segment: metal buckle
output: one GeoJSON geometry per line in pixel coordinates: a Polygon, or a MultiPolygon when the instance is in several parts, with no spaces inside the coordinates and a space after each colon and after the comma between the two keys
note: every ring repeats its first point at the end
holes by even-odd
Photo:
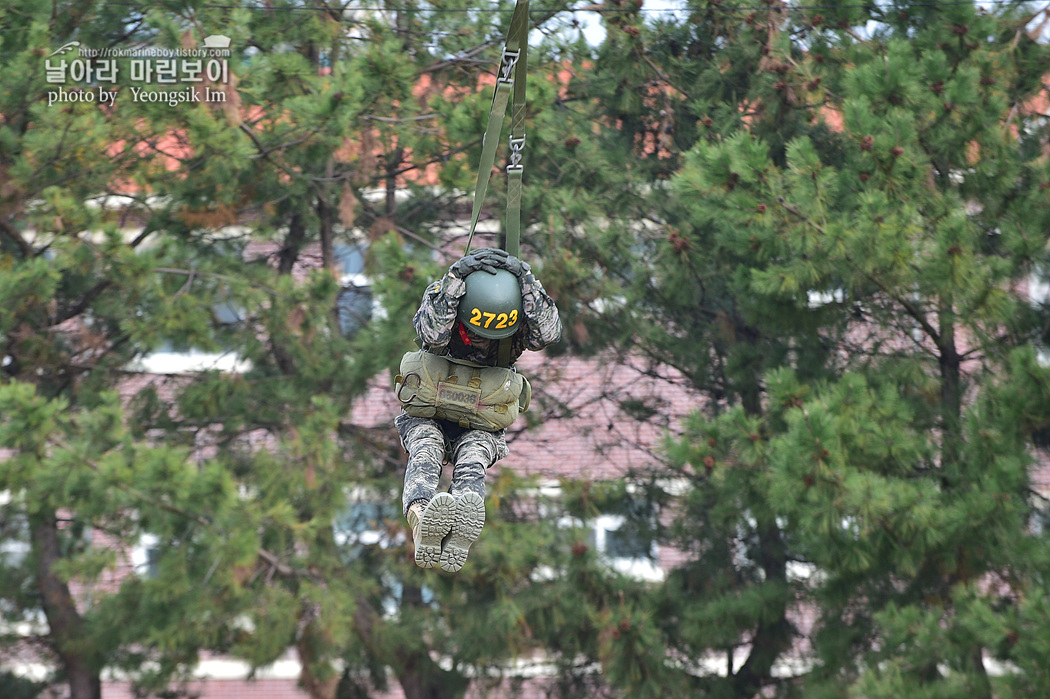
{"type": "Polygon", "coordinates": [[[507,167],[507,171],[514,170],[520,170],[523,168],[522,161],[524,148],[526,139],[525,134],[518,138],[511,136],[509,140],[510,146],[510,163],[507,167]]]}
{"type": "Polygon", "coordinates": [[[497,81],[509,84],[513,84],[513,72],[520,55],[520,50],[509,51],[504,47],[501,59],[500,75],[497,81]]]}
{"type": "Polygon", "coordinates": [[[418,389],[422,383],[420,375],[416,372],[409,372],[408,374],[404,375],[401,384],[396,393],[396,397],[399,402],[403,404],[408,403],[418,396],[418,389]],[[415,392],[406,400],[402,398],[401,394],[407,385],[407,382],[410,377],[415,377],[417,380],[417,384],[415,387],[415,392]]]}

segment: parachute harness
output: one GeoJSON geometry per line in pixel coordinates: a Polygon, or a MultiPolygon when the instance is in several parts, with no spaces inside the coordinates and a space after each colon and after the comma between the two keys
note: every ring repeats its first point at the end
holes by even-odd
{"type": "Polygon", "coordinates": [[[509,163],[506,168],[508,185],[505,250],[508,254],[518,257],[520,238],[520,215],[524,150],[526,137],[525,130],[527,51],[529,20],[529,0],[517,0],[512,16],[505,47],[502,54],[494,93],[484,137],[474,196],[469,234],[464,255],[469,251],[488,185],[508,101],[513,97],[511,104],[510,146],[509,163]]]}
{"type": "MultiPolygon", "coordinates": [[[[482,150],[474,196],[469,234],[464,253],[468,255],[487,190],[508,101],[511,101],[511,118],[509,142],[509,163],[506,168],[508,193],[507,202],[505,251],[510,255],[519,256],[520,238],[520,217],[524,150],[526,138],[525,128],[527,59],[529,20],[529,0],[516,0],[497,75],[497,80],[482,144],[482,150]]],[[[510,367],[512,350],[510,339],[499,340],[497,366],[510,367]]]]}
{"type": "MultiPolygon", "coordinates": [[[[528,409],[532,391],[528,381],[512,367],[512,343],[510,338],[499,339],[496,367],[486,367],[433,354],[423,349],[421,340],[417,338],[421,351],[405,353],[395,380],[395,393],[404,410],[411,416],[445,419],[452,418],[462,426],[492,431],[508,427],[519,413],[528,409]],[[457,365],[471,367],[474,374],[466,386],[461,386],[455,372],[457,365]],[[402,392],[407,388],[414,392],[406,399],[402,392]]],[[[529,0],[516,0],[505,46],[502,53],[495,89],[482,144],[482,152],[474,195],[469,233],[464,255],[468,254],[487,190],[508,101],[511,101],[510,152],[509,163],[506,167],[508,186],[505,251],[512,256],[518,257],[520,244],[520,217],[525,131],[527,44],[529,21],[529,0]]],[[[470,342],[460,323],[459,330],[466,344],[470,342]]]]}

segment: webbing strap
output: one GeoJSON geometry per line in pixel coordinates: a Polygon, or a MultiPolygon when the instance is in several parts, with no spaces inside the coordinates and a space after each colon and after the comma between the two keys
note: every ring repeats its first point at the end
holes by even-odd
{"type": "Polygon", "coordinates": [[[529,0],[517,0],[512,17],[505,47],[503,51],[485,133],[474,196],[469,234],[464,254],[469,251],[488,186],[508,102],[513,94],[511,118],[510,161],[508,168],[508,199],[506,252],[518,256],[520,236],[520,210],[522,167],[522,155],[525,141],[524,124],[526,96],[527,46],[529,19],[529,0]]]}
{"type": "Polygon", "coordinates": [[[497,350],[497,366],[507,368],[511,367],[512,361],[512,342],[510,338],[500,339],[497,350]]]}
{"type": "MultiPolygon", "coordinates": [[[[525,141],[526,86],[527,64],[528,0],[523,0],[526,7],[521,19],[521,25],[516,27],[512,19],[510,35],[517,33],[520,37],[519,46],[519,56],[515,67],[509,143],[510,147],[509,162],[507,169],[507,202],[505,251],[518,258],[520,242],[520,218],[523,166],[522,160],[525,141]]],[[[497,366],[510,367],[512,363],[512,342],[509,337],[498,342],[497,366]]]]}
{"type": "Polygon", "coordinates": [[[505,250],[509,255],[519,256],[520,231],[520,218],[523,166],[522,160],[525,142],[526,83],[527,69],[528,0],[524,0],[525,10],[517,28],[512,21],[510,35],[519,34],[519,56],[515,68],[509,144],[510,148],[509,161],[507,168],[508,185],[505,250]]]}

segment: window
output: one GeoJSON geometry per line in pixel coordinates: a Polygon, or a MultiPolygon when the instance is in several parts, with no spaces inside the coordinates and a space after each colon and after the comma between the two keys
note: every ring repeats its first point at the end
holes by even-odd
{"type": "Polygon", "coordinates": [[[373,317],[374,299],[370,280],[365,274],[365,253],[362,245],[335,245],[332,249],[342,288],[337,299],[337,311],[340,330],[345,337],[351,337],[368,324],[373,317]]]}
{"type": "Polygon", "coordinates": [[[1045,304],[1050,303],[1050,275],[1047,268],[1043,265],[1038,265],[1032,272],[1029,277],[1029,300],[1034,304],[1045,304]]]}
{"type": "Polygon", "coordinates": [[[594,549],[602,559],[606,560],[612,568],[626,575],[640,579],[652,581],[662,581],[665,573],[656,564],[654,547],[644,534],[631,527],[622,515],[601,515],[588,523],[591,529],[590,541],[594,549]]]}
{"type": "Polygon", "coordinates": [[[141,357],[130,365],[128,369],[153,374],[178,374],[214,370],[235,373],[242,373],[250,369],[252,363],[242,359],[234,352],[219,353],[205,352],[194,349],[184,351],[160,349],[147,355],[141,357]]]}
{"type": "MultiPolygon", "coordinates": [[[[391,500],[381,500],[377,494],[361,489],[351,493],[346,507],[333,524],[333,534],[336,544],[344,549],[344,554],[351,561],[367,556],[367,547],[385,548],[405,545],[407,528],[401,515],[400,507],[391,500]]],[[[387,573],[382,573],[379,578],[384,590],[381,603],[384,617],[391,618],[398,615],[402,606],[404,589],[401,581],[387,573]]],[[[420,590],[420,602],[425,605],[435,605],[434,592],[424,585],[420,590]]]]}
{"type": "MultiPolygon", "coordinates": [[[[167,339],[162,342],[151,352],[142,356],[130,365],[129,369],[154,374],[179,374],[213,370],[235,373],[243,373],[251,368],[251,363],[240,358],[229,344],[226,351],[217,352],[203,351],[173,339],[167,339]]],[[[245,320],[243,312],[231,303],[224,302],[213,305],[212,310],[214,321],[221,326],[232,326],[245,320]]]]}
{"type": "Polygon", "coordinates": [[[1043,499],[1040,495],[1033,496],[1034,506],[1032,509],[1031,524],[1031,531],[1034,536],[1046,536],[1050,535],[1050,500],[1043,499]]]}
{"type": "Polygon", "coordinates": [[[333,245],[333,255],[337,269],[343,284],[357,280],[364,275],[365,259],[364,248],[360,245],[337,245],[333,245]]]}
{"type": "Polygon", "coordinates": [[[807,291],[808,307],[812,309],[818,308],[833,303],[842,304],[845,300],[846,296],[844,288],[836,288],[831,290],[825,290],[821,291],[812,289],[807,291]]]}
{"type": "Polygon", "coordinates": [[[652,558],[651,546],[639,532],[631,530],[621,525],[614,528],[605,528],[604,533],[605,537],[604,552],[610,559],[633,559],[652,558]]]}
{"type": "Polygon", "coordinates": [[[231,303],[225,302],[217,304],[213,307],[213,311],[216,321],[223,325],[233,325],[244,320],[243,313],[231,303]]]}
{"type": "Polygon", "coordinates": [[[140,536],[138,543],[132,548],[131,555],[132,565],[136,574],[151,579],[157,577],[160,554],[159,538],[153,534],[145,533],[140,536]]]}
{"type": "Polygon", "coordinates": [[[373,304],[373,294],[369,286],[358,287],[351,284],[342,288],[337,299],[337,311],[340,330],[345,337],[351,337],[367,325],[372,318],[373,304]]]}
{"type": "MultiPolygon", "coordinates": [[[[1050,272],[1046,265],[1037,265],[1029,276],[1028,281],[1028,297],[1030,303],[1037,306],[1045,304],[1050,305],[1050,272]]],[[[1050,348],[1043,343],[1038,343],[1036,349],[1038,361],[1043,366],[1050,367],[1050,348]]]]}
{"type": "MultiPolygon", "coordinates": [[[[644,533],[633,528],[623,515],[605,514],[583,523],[572,517],[559,518],[558,525],[565,528],[576,527],[588,529],[587,543],[600,559],[616,571],[637,579],[658,582],[664,579],[665,573],[657,564],[654,546],[644,533]]],[[[551,571],[545,571],[543,575],[552,575],[551,571]]]]}
{"type": "Polygon", "coordinates": [[[23,563],[31,550],[29,539],[29,528],[27,519],[22,513],[12,507],[8,507],[14,499],[8,491],[0,491],[0,564],[6,568],[13,568],[23,563]]]}
{"type": "Polygon", "coordinates": [[[390,502],[366,500],[351,501],[342,514],[338,516],[333,525],[335,542],[341,546],[366,546],[379,545],[384,548],[399,543],[391,540],[388,532],[390,523],[400,518],[400,514],[390,502]]]}

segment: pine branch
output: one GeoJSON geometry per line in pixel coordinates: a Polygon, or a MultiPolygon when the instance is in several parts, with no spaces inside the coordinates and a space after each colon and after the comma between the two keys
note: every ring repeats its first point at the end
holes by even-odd
{"type": "Polygon", "coordinates": [[[432,64],[423,68],[419,71],[420,75],[441,70],[445,68],[466,63],[472,64],[477,63],[486,65],[490,62],[473,61],[472,59],[489,49],[503,42],[503,38],[496,40],[491,40],[478,45],[467,51],[460,53],[457,57],[432,64]]]}
{"type": "MultiPolygon", "coordinates": [[[[843,259],[865,278],[872,283],[897,304],[904,308],[908,315],[918,322],[928,336],[933,339],[938,348],[944,349],[941,334],[932,325],[921,310],[907,299],[897,294],[883,283],[879,278],[863,269],[848,256],[843,255],[843,259]]],[[[826,235],[825,229],[798,209],[786,203],[783,196],[777,198],[778,203],[786,210],[806,222],[821,234],[826,235]]]]}
{"type": "MultiPolygon", "coordinates": [[[[399,177],[412,171],[425,169],[428,165],[441,164],[447,162],[452,156],[457,155],[477,146],[481,143],[482,137],[478,138],[452,149],[444,151],[435,157],[420,163],[412,163],[402,168],[394,169],[388,172],[372,176],[371,180],[371,184],[376,184],[391,177],[399,177]]],[[[341,180],[346,178],[347,174],[343,173],[337,180],[341,180]]]]}
{"type": "Polygon", "coordinates": [[[1050,3],[1044,7],[1025,17],[1017,22],[1018,31],[1023,31],[1026,26],[1037,18],[1040,14],[1044,14],[1044,18],[1038,26],[1029,33],[1029,37],[1034,41],[1038,39],[1042,31],[1050,20],[1050,3]]]}
{"type": "MultiPolygon", "coordinates": [[[[197,276],[216,279],[233,283],[245,281],[243,278],[235,278],[220,273],[195,271],[195,270],[164,267],[155,267],[152,271],[159,274],[169,274],[176,275],[197,276]]],[[[252,287],[263,291],[272,296],[286,300],[291,300],[288,296],[280,293],[274,289],[264,284],[254,281],[249,281],[248,284],[252,287]]]]}
{"type": "Polygon", "coordinates": [[[15,244],[24,259],[33,256],[33,251],[32,247],[12,224],[4,218],[0,218],[0,234],[9,239],[15,244]]]}
{"type": "Polygon", "coordinates": [[[291,147],[299,145],[308,141],[322,129],[327,124],[323,122],[316,128],[308,132],[303,137],[288,141],[272,146],[265,146],[248,124],[242,122],[239,128],[248,135],[258,151],[252,158],[261,158],[268,159],[289,176],[302,174],[296,171],[289,170],[281,163],[275,161],[269,157],[272,153],[279,152],[291,147]]]}
{"type": "MultiPolygon", "coordinates": [[[[205,516],[193,513],[167,501],[150,495],[125,482],[109,480],[109,484],[142,503],[186,519],[225,536],[229,534],[205,516]]],[[[303,578],[322,583],[324,579],[316,572],[293,566],[282,561],[279,556],[259,546],[256,551],[259,557],[271,565],[273,570],[288,578],[303,578]]],[[[80,460],[98,475],[105,475],[99,464],[79,453],[80,460]]],[[[59,437],[53,437],[48,440],[54,446],[73,453],[72,447],[59,437]]],[[[122,450],[124,445],[118,445],[115,450],[122,450]]]]}
{"type": "Polygon", "coordinates": [[[421,244],[437,252],[448,260],[458,259],[457,255],[426,240],[417,234],[399,225],[395,227],[398,232],[415,240],[421,244]]]}
{"type": "Polygon", "coordinates": [[[669,76],[647,56],[644,50],[637,52],[643,60],[660,78],[663,82],[675,90],[686,100],[690,100],[690,95],[682,88],[672,82],[669,76]]]}
{"type": "Polygon", "coordinates": [[[78,302],[58,314],[52,324],[52,326],[59,325],[68,320],[78,316],[84,312],[102,293],[112,285],[112,281],[106,279],[99,282],[84,294],[78,302]]]}
{"type": "MultiPolygon", "coordinates": [[[[420,75],[441,70],[445,68],[466,63],[479,63],[471,60],[493,47],[504,44],[505,36],[479,44],[453,58],[437,62],[423,68],[419,71],[420,75]]],[[[547,12],[537,20],[531,21],[530,28],[537,28],[562,12],[571,11],[571,8],[563,8],[547,12]]]]}
{"type": "Polygon", "coordinates": [[[400,123],[417,122],[437,118],[441,115],[434,113],[421,115],[412,117],[395,118],[391,117],[382,117],[371,115],[362,115],[360,118],[367,120],[375,121],[383,123],[400,123]]]}

